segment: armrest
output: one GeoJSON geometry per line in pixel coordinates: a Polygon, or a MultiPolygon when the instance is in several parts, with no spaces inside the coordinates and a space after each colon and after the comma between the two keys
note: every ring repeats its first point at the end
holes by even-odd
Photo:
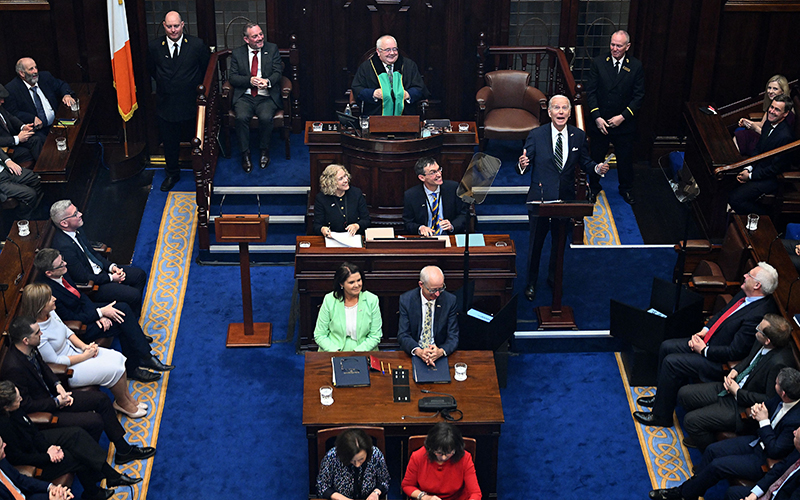
{"type": "MultiPolygon", "coordinates": [[[[695,253],[695,254],[712,252],[714,245],[708,240],[704,240],[698,239],[696,240],[688,240],[686,245],[686,249],[687,253],[695,253]]],[[[676,251],[680,251],[683,247],[683,243],[682,241],[674,246],[676,251]]]]}
{"type": "Polygon", "coordinates": [[[527,85],[523,99],[523,108],[525,109],[538,118],[540,118],[540,112],[547,109],[547,98],[538,88],[527,85]]]}
{"type": "Polygon", "coordinates": [[[38,426],[51,426],[57,424],[59,418],[48,412],[34,412],[27,415],[31,421],[38,426]]]}
{"type": "Polygon", "coordinates": [[[75,320],[68,320],[63,323],[72,331],[77,334],[84,333],[86,329],[86,325],[79,321],[75,320]]]}
{"type": "Polygon", "coordinates": [[[99,288],[99,285],[96,285],[93,280],[91,280],[85,284],[79,283],[75,283],[75,288],[83,293],[88,294],[92,292],[96,292],[99,288]]]}
{"type": "Polygon", "coordinates": [[[224,81],[221,87],[220,100],[222,107],[223,111],[227,113],[228,111],[232,109],[232,100],[233,88],[229,81],[224,81]]]}
{"type": "Polygon", "coordinates": [[[293,85],[291,81],[286,77],[282,75],[281,82],[281,94],[284,113],[287,120],[290,119],[291,108],[290,97],[292,90],[293,85]]]}
{"type": "Polygon", "coordinates": [[[711,276],[704,275],[700,276],[692,276],[691,282],[698,291],[716,291],[721,292],[727,290],[727,283],[723,276],[711,276]],[[702,288],[703,290],[698,290],[702,288]]]}
{"type": "Polygon", "coordinates": [[[479,110],[484,111],[488,108],[491,109],[493,108],[493,103],[494,97],[492,87],[486,86],[479,90],[476,94],[476,100],[479,110]]]}

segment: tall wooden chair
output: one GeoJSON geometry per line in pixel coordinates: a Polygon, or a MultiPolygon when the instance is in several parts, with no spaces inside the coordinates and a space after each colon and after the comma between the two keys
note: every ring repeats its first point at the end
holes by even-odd
{"type": "Polygon", "coordinates": [[[385,454],[385,436],[383,427],[365,426],[347,426],[323,429],[317,432],[317,455],[321,462],[328,450],[332,448],[336,437],[345,431],[353,429],[359,429],[364,431],[367,435],[371,437],[373,441],[373,445],[377,447],[381,452],[385,454]]]}
{"type": "MultiPolygon", "coordinates": [[[[401,475],[401,481],[405,474],[406,469],[412,453],[424,446],[426,435],[415,435],[409,437],[406,456],[404,457],[405,463],[402,464],[401,475]]],[[[464,449],[470,453],[474,462],[476,459],[476,439],[467,437],[463,437],[464,449]]]]}

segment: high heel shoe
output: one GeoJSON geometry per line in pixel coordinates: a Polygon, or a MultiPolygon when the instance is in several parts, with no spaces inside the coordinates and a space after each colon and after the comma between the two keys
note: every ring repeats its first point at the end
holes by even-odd
{"type": "Polygon", "coordinates": [[[147,414],[147,410],[139,408],[137,412],[130,412],[126,410],[120,406],[115,402],[113,402],[113,407],[115,410],[124,414],[131,418],[141,418],[147,414]]]}
{"type": "Polygon", "coordinates": [[[142,402],[138,402],[136,406],[140,409],[147,410],[149,409],[149,405],[146,403],[142,402]]]}

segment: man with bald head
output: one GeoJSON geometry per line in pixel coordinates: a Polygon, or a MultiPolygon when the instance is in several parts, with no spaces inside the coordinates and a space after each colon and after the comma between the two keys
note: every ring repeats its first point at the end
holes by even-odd
{"type": "Polygon", "coordinates": [[[458,347],[459,328],[457,320],[457,301],[456,296],[446,291],[443,273],[437,266],[427,266],[420,271],[419,289],[413,289],[401,295],[399,301],[399,312],[398,341],[403,349],[410,355],[419,357],[432,367],[438,358],[452,354],[458,347]]]}
{"type": "Polygon", "coordinates": [[[166,14],[162,23],[166,36],[152,40],[148,46],[148,70],[156,85],[157,112],[160,136],[164,146],[165,166],[166,175],[161,187],[161,191],[170,191],[180,178],[179,155],[181,141],[189,141],[195,133],[197,86],[202,83],[208,64],[210,53],[204,42],[198,38],[184,33],[184,22],[178,12],[171,11],[166,14]]]}
{"type": "Polygon", "coordinates": [[[376,53],[368,60],[361,64],[356,73],[351,88],[358,102],[362,102],[362,116],[375,115],[393,116],[402,115],[406,107],[428,97],[429,93],[420,74],[416,64],[410,59],[402,57],[398,51],[397,41],[391,35],[384,35],[376,41],[376,53]]]}
{"type": "Polygon", "coordinates": [[[69,85],[46,71],[39,71],[36,63],[32,58],[22,57],[16,64],[16,70],[17,76],[5,86],[9,94],[5,104],[6,109],[18,118],[24,123],[33,123],[35,130],[46,130],[54,121],[56,112],[61,103],[70,107],[74,102],[73,93],[69,85]]]}

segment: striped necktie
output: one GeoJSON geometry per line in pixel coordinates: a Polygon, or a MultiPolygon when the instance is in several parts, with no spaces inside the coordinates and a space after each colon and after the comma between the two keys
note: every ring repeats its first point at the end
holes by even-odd
{"type": "Polygon", "coordinates": [[[563,145],[562,134],[560,131],[557,135],[557,140],[555,148],[555,164],[560,172],[563,168],[563,145]]]}
{"type": "Polygon", "coordinates": [[[441,234],[441,229],[439,225],[440,221],[439,212],[439,197],[437,193],[432,193],[433,200],[431,207],[431,227],[437,235],[441,234]]]}

